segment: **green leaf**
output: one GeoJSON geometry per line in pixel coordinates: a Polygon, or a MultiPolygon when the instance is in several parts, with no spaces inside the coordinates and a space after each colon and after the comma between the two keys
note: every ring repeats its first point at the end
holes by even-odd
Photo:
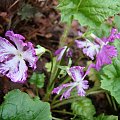
{"type": "Polygon", "coordinates": [[[29,81],[32,85],[33,84],[37,86],[37,88],[42,88],[44,85],[45,76],[43,72],[43,74],[33,72],[33,74],[30,79],[29,81]]]}
{"type": "Polygon", "coordinates": [[[109,91],[113,97],[117,100],[117,101],[120,105],[120,59],[119,61],[116,57],[116,59],[114,59],[112,64],[105,66],[102,71],[104,72],[101,74],[102,81],[101,79],[101,88],[102,88],[109,91]]]}
{"type": "MultiPolygon", "coordinates": [[[[49,73],[51,69],[51,66],[52,62],[49,62],[45,64],[45,68],[46,68],[49,73]]],[[[56,57],[53,57],[53,69],[55,67],[56,63],[57,62],[56,57]]]]}
{"type": "Polygon", "coordinates": [[[107,115],[101,114],[103,115],[100,115],[93,120],[118,120],[118,117],[116,116],[111,115],[107,115]]]}
{"type": "Polygon", "coordinates": [[[117,58],[120,59],[120,40],[115,40],[114,42],[114,46],[117,48],[118,54],[117,58]]]}
{"type": "MultiPolygon", "coordinates": [[[[116,116],[110,115],[106,115],[102,114],[98,116],[93,118],[92,120],[113,120],[118,120],[118,117],[116,116]]],[[[76,116],[78,117],[71,120],[90,120],[92,119],[89,119],[84,117],[76,116]]]]}
{"type": "Polygon", "coordinates": [[[33,18],[36,12],[36,9],[29,4],[25,4],[22,9],[18,12],[18,16],[19,14],[21,16],[21,20],[30,20],[28,19],[33,18]]]}
{"type": "Polygon", "coordinates": [[[91,30],[91,33],[93,33],[100,38],[102,38],[104,35],[104,37],[108,37],[111,29],[112,27],[113,26],[109,24],[105,22],[100,25],[100,26],[93,29],[90,29],[89,33],[91,30]]]}
{"type": "Polygon", "coordinates": [[[5,98],[5,100],[0,107],[0,120],[52,120],[50,111],[50,107],[49,103],[40,101],[38,97],[34,98],[35,99],[30,98],[30,96],[29,95],[25,93],[20,91],[21,90],[13,90],[7,94],[4,98],[5,98]]]}
{"type": "Polygon", "coordinates": [[[80,97],[82,98],[78,101],[73,102],[71,106],[71,110],[72,109],[74,114],[79,115],[86,118],[91,119],[89,120],[93,119],[93,115],[96,113],[95,110],[95,109],[90,99],[85,97],[80,97]]]}
{"type": "Polygon", "coordinates": [[[63,22],[65,22],[69,23],[74,19],[78,20],[81,25],[87,25],[93,27],[100,26],[102,22],[110,16],[114,16],[112,15],[116,14],[120,12],[120,0],[108,0],[110,1],[106,0],[59,0],[59,4],[58,8],[61,12],[61,18],[63,22]]]}
{"type": "Polygon", "coordinates": [[[120,31],[120,16],[119,15],[115,15],[113,23],[115,24],[116,28],[118,28],[118,31],[120,31]]]}

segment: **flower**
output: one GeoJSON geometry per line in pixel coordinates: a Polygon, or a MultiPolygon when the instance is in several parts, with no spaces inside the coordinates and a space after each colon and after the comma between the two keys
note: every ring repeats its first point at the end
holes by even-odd
{"type": "Polygon", "coordinates": [[[94,57],[99,51],[100,46],[97,44],[93,42],[94,43],[90,42],[87,38],[86,41],[81,41],[75,40],[75,42],[78,48],[82,48],[83,49],[83,53],[90,57],[93,61],[94,59],[94,57]]]}
{"type": "Polygon", "coordinates": [[[93,60],[96,55],[96,62],[95,66],[94,66],[96,70],[100,70],[103,65],[110,64],[112,63],[112,58],[117,56],[117,52],[116,48],[112,45],[109,45],[110,42],[114,42],[115,39],[120,39],[120,33],[117,32],[117,29],[113,28],[111,31],[110,36],[106,38],[102,38],[102,39],[99,38],[93,34],[91,34],[91,37],[95,40],[94,42],[90,42],[90,41],[86,39],[86,41],[80,41],[76,40],[75,43],[76,43],[78,48],[82,48],[83,49],[83,53],[90,57],[93,60]]]}
{"type": "Polygon", "coordinates": [[[89,81],[85,80],[84,79],[89,72],[91,67],[92,67],[91,64],[85,74],[84,73],[83,71],[84,67],[78,66],[74,66],[68,69],[67,71],[69,75],[73,80],[73,82],[67,83],[53,89],[52,93],[54,93],[59,94],[64,88],[68,88],[68,89],[64,91],[60,99],[61,101],[63,98],[64,97],[66,99],[70,97],[70,93],[72,90],[72,89],[76,87],[78,95],[81,96],[85,96],[85,89],[88,89],[89,85],[88,86],[88,82],[89,81]]]}
{"type": "Polygon", "coordinates": [[[28,71],[27,62],[31,68],[35,69],[36,67],[37,55],[36,57],[35,50],[32,43],[30,42],[24,43],[23,40],[25,39],[22,35],[18,34],[14,34],[14,32],[12,31],[7,31],[5,35],[5,36],[9,38],[10,42],[7,39],[0,37],[0,72],[1,74],[6,76],[11,79],[11,81],[15,82],[19,82],[22,83],[26,80],[27,76],[27,69],[28,71]]]}
{"type": "Polygon", "coordinates": [[[65,47],[59,48],[59,49],[55,51],[55,55],[57,56],[57,61],[60,61],[62,58],[66,50],[66,56],[68,57],[72,57],[72,52],[69,47],[68,49],[67,46],[63,46],[65,47]]]}

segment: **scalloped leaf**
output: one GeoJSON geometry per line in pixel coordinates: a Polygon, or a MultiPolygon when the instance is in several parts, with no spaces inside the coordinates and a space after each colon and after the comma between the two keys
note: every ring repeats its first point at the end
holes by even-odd
{"type": "Polygon", "coordinates": [[[49,103],[40,101],[38,97],[34,98],[35,99],[30,98],[30,96],[29,95],[25,93],[20,91],[21,90],[13,90],[3,97],[5,98],[5,100],[0,107],[0,120],[52,120],[51,114],[50,111],[50,107],[49,103]]]}
{"type": "Polygon", "coordinates": [[[45,76],[43,72],[42,74],[33,72],[33,73],[29,81],[31,83],[29,84],[34,84],[34,85],[38,87],[36,88],[42,88],[44,86],[45,76]]]}
{"type": "Polygon", "coordinates": [[[110,91],[111,95],[115,98],[118,103],[120,104],[120,60],[116,59],[112,62],[114,63],[110,65],[104,67],[102,71],[103,71],[103,74],[101,76],[102,80],[101,81],[101,88],[105,89],[106,90],[110,91]]]}
{"type": "Polygon", "coordinates": [[[82,116],[82,119],[83,117],[91,120],[92,118],[93,120],[93,116],[96,112],[94,107],[90,99],[86,97],[80,97],[82,98],[78,101],[73,102],[71,106],[71,110],[72,109],[74,114],[82,116]]]}
{"type": "MultiPolygon", "coordinates": [[[[93,118],[92,120],[113,120],[118,120],[118,117],[113,115],[106,115],[102,114],[98,116],[93,118]]],[[[91,120],[91,119],[86,118],[78,116],[77,118],[71,119],[74,120],[91,120]]]]}
{"type": "Polygon", "coordinates": [[[115,24],[116,28],[118,28],[118,31],[120,31],[120,16],[119,15],[115,15],[113,23],[115,24]]]}
{"type": "Polygon", "coordinates": [[[61,12],[61,18],[63,22],[65,22],[69,23],[74,19],[78,20],[81,25],[87,25],[93,27],[100,26],[102,22],[110,16],[114,16],[112,15],[116,14],[120,12],[120,0],[108,0],[110,1],[106,0],[100,0],[102,1],[98,0],[59,0],[59,4],[58,8],[61,12]]]}
{"type": "Polygon", "coordinates": [[[118,51],[118,57],[114,59],[113,60],[112,64],[105,66],[102,70],[101,75],[100,75],[102,79],[101,82],[101,88],[102,88],[109,91],[111,95],[115,98],[118,103],[120,104],[120,46],[119,48],[120,44],[120,41],[118,40],[116,40],[114,44],[116,47],[118,51]]]}
{"type": "Polygon", "coordinates": [[[118,120],[118,117],[116,116],[111,115],[107,115],[101,114],[103,115],[100,115],[93,120],[118,120]]]}

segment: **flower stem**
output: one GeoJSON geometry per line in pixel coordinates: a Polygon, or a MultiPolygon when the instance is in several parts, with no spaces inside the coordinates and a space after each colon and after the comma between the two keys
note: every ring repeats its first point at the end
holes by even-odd
{"type": "Polygon", "coordinates": [[[64,114],[75,115],[73,113],[65,111],[56,110],[52,110],[52,112],[60,113],[64,114]]]}
{"type": "MultiPolygon", "coordinates": [[[[61,61],[58,62],[57,61],[53,68],[53,64],[52,64],[52,68],[51,68],[51,76],[50,77],[49,83],[47,87],[47,91],[46,91],[46,94],[44,98],[45,101],[48,101],[53,88],[54,88],[54,83],[55,83],[55,81],[58,75],[59,75],[60,69],[58,68],[58,65],[60,65],[61,64],[61,61]]],[[[60,40],[60,47],[63,47],[65,45],[65,41],[66,41],[67,35],[68,35],[69,29],[70,28],[69,26],[66,27],[65,31],[64,31],[63,36],[61,37],[61,40],[60,40]]],[[[52,63],[53,63],[53,62],[52,63]]]]}

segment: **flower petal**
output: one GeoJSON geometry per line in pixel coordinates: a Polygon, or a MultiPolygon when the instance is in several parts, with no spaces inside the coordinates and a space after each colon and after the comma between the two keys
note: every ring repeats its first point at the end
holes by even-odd
{"type": "Polygon", "coordinates": [[[112,28],[111,31],[110,35],[108,36],[110,37],[104,38],[103,37],[103,41],[106,42],[114,42],[115,39],[120,39],[120,33],[118,33],[118,30],[114,28],[112,28]]]}
{"type": "Polygon", "coordinates": [[[89,85],[88,86],[88,81],[86,80],[84,80],[80,82],[79,83],[76,87],[77,87],[78,95],[81,96],[85,96],[85,95],[86,91],[85,93],[84,89],[88,89],[89,85]]]}
{"type": "Polygon", "coordinates": [[[95,64],[97,70],[101,70],[100,69],[103,65],[110,64],[111,64],[112,60],[112,58],[117,56],[117,51],[115,47],[110,45],[104,45],[100,51],[97,56],[96,62],[96,66],[95,64]]]}
{"type": "Polygon", "coordinates": [[[18,34],[14,34],[14,32],[12,31],[7,31],[6,34],[6,36],[10,38],[10,40],[14,42],[19,52],[22,56],[24,60],[28,62],[30,66],[31,67],[35,69],[36,67],[36,62],[38,59],[36,55],[36,53],[32,43],[28,42],[29,43],[24,43],[23,40],[25,39],[22,35],[18,34]]]}
{"type": "Polygon", "coordinates": [[[71,76],[74,81],[81,81],[84,74],[83,70],[84,68],[85,67],[75,66],[73,67],[72,67],[67,71],[70,76],[71,76]]]}
{"type": "Polygon", "coordinates": [[[75,42],[76,42],[78,48],[83,48],[83,53],[90,57],[93,61],[94,57],[99,51],[100,46],[97,44],[93,43],[88,40],[84,41],[80,41],[76,40],[75,42]]]}
{"type": "Polygon", "coordinates": [[[73,87],[70,87],[69,89],[64,92],[63,93],[61,97],[60,96],[60,100],[62,100],[64,96],[65,99],[68,99],[70,96],[70,92],[72,91],[73,87]]]}
{"type": "Polygon", "coordinates": [[[23,51],[24,46],[26,46],[26,42],[25,44],[23,41],[25,39],[22,35],[18,34],[14,34],[14,32],[12,31],[7,31],[5,35],[6,37],[10,37],[8,38],[13,42],[14,42],[15,45],[19,51],[23,51]]]}
{"type": "Polygon", "coordinates": [[[22,55],[24,60],[28,62],[30,66],[31,67],[35,69],[36,69],[36,63],[38,59],[36,55],[36,53],[32,43],[28,42],[26,45],[26,49],[27,50],[23,51],[22,55]]]}
{"type": "Polygon", "coordinates": [[[17,51],[15,47],[7,40],[4,38],[0,37],[0,62],[2,62],[6,60],[12,56],[14,56],[15,55],[17,51]]]}
{"type": "Polygon", "coordinates": [[[10,60],[3,63],[0,63],[0,73],[7,76],[7,77],[11,79],[11,81],[16,82],[21,82],[21,83],[25,81],[27,76],[27,71],[28,69],[25,63],[25,61],[17,56],[14,57],[10,60]]]}
{"type": "Polygon", "coordinates": [[[60,61],[62,58],[66,49],[67,49],[67,46],[65,46],[55,51],[55,55],[57,55],[57,61],[60,61]]]}

